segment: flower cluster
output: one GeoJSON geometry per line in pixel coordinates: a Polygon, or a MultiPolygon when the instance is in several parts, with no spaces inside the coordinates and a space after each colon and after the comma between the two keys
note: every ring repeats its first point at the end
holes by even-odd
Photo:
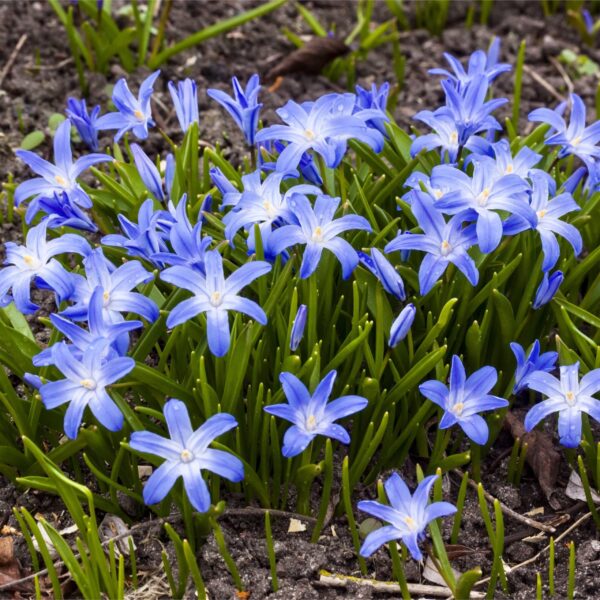
{"type": "MultiPolygon", "coordinates": [[[[365,217],[355,213],[356,190],[336,183],[351,139],[363,145],[354,147],[387,169],[397,141],[387,107],[389,85],[356,88],[356,93],[330,93],[310,102],[288,102],[276,112],[283,123],[259,128],[261,82],[256,74],[244,86],[234,77],[232,96],[213,88],[206,93],[229,113],[252,148],[252,171],[241,174],[221,161],[204,161],[202,194],[193,184],[197,164],[181,166],[196,151],[199,117],[196,83],[189,79],[167,86],[184,141],[161,161],[152,159],[137,143],[127,144],[127,153],[99,154],[102,131],[115,130],[114,142],[131,136],[144,141],[153,125],[152,97],[159,70],[149,75],[135,97],[123,78],[114,86],[114,111],[103,115],[72,97],[54,139],[54,164],[24,149],[16,153],[38,176],[15,188],[15,205],[29,201],[24,220],[31,226],[24,244],[6,243],[5,267],[0,272],[0,307],[13,303],[22,314],[35,313],[37,294],[53,293],[56,307],[49,321],[63,337],[32,358],[41,374],[26,376],[49,411],[65,404],[64,432],[76,439],[87,409],[108,431],[122,430],[130,401],[110,386],[149,367],[131,350],[132,332],[156,321],[142,347],[155,348],[159,365],[166,364],[167,347],[178,345],[176,363],[190,347],[195,362],[207,350],[189,388],[207,407],[202,424],[184,401],[161,397],[151,417],[164,420],[170,437],[161,436],[154,421],[145,432],[131,418],[130,450],[163,460],[143,487],[146,504],[162,502],[179,478],[194,509],[208,512],[212,501],[202,471],[207,470],[236,484],[250,467],[241,460],[240,441],[246,434],[242,425],[235,436],[240,457],[210,445],[236,428],[248,399],[221,398],[206,380],[206,361],[226,392],[243,389],[246,374],[235,372],[242,352],[265,364],[276,354],[274,386],[253,380],[268,392],[256,402],[251,421],[267,413],[261,444],[283,436],[282,455],[307,467],[321,436],[349,445],[350,433],[339,421],[356,414],[352,436],[381,406],[367,397],[346,393],[354,382],[344,381],[331,402],[338,371],[358,378],[366,390],[391,365],[395,379],[402,378],[396,365],[428,352],[439,330],[421,337],[414,323],[434,331],[430,306],[442,305],[442,278],[467,290],[479,285],[489,265],[517,235],[527,249],[539,244],[536,270],[525,310],[541,277],[532,305],[535,310],[554,299],[562,282],[561,243],[575,258],[583,253],[584,237],[567,219],[581,208],[573,195],[585,176],[589,192],[598,185],[600,123],[586,127],[584,103],[572,94],[570,124],[562,117],[566,107],[534,110],[529,119],[551,124],[544,143],[558,147],[557,158],[573,154],[584,164],[557,185],[538,151],[495,137],[503,129],[493,113],[507,101],[490,98],[491,83],[511,67],[499,62],[499,42],[495,39],[488,52],[475,51],[466,68],[454,57],[445,55],[451,70],[435,69],[431,73],[443,76],[444,106],[414,116],[433,131],[409,140],[404,153],[424,162],[403,181],[401,231],[374,199],[361,196],[365,217]],[[333,347],[338,334],[348,335],[343,360],[320,361],[321,340],[314,340],[321,281],[331,277],[344,288],[353,275],[354,310],[348,331],[332,332],[333,347]],[[91,166],[115,161],[103,170],[122,175],[128,200],[108,210],[79,178],[91,166]],[[376,350],[367,352],[364,369],[352,355],[356,332],[367,347],[370,323],[364,311],[371,311],[376,322],[376,350]],[[71,144],[72,126],[92,153],[73,160],[71,144]],[[98,247],[93,248],[82,235],[63,230],[102,231],[98,247]],[[267,334],[253,351],[249,341],[267,326],[277,332],[275,344],[267,334]],[[307,323],[311,357],[303,363],[302,342],[307,323]],[[274,416],[292,424],[284,431],[274,416]],[[170,336],[163,349],[156,340],[170,336]],[[63,375],[48,381],[46,373],[63,375]]],[[[515,341],[510,346],[516,359],[513,394],[528,389],[548,397],[530,409],[524,422],[527,431],[556,411],[561,444],[573,448],[582,440],[582,412],[600,421],[600,368],[579,377],[579,363],[560,367],[560,380],[552,376],[559,354],[543,352],[537,339],[528,351],[515,341]]],[[[492,394],[499,375],[494,366],[482,366],[468,376],[461,355],[470,364],[482,357],[462,355],[453,331],[444,342],[452,351],[448,385],[439,380],[446,372],[442,359],[434,366],[439,378],[418,385],[428,411],[438,411],[441,431],[458,425],[472,443],[488,444],[491,430],[481,413],[508,409],[508,400],[492,394]]],[[[397,473],[384,483],[390,506],[374,501],[359,502],[359,509],[389,524],[368,534],[360,551],[365,558],[386,542],[401,539],[415,560],[423,558],[419,546],[429,522],[457,510],[447,502],[428,503],[435,476],[423,478],[413,495],[397,473]]],[[[367,163],[350,170],[355,188],[372,177],[367,163]]],[[[480,348],[475,320],[471,347],[480,348]]],[[[382,176],[375,189],[389,189],[382,176]]],[[[342,292],[337,311],[344,311],[342,292]]]]}

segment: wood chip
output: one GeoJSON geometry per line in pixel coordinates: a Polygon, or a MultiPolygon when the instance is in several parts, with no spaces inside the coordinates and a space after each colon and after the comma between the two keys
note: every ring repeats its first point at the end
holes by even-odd
{"type": "Polygon", "coordinates": [[[291,517],[288,529],[288,533],[296,533],[303,532],[307,530],[306,524],[299,520],[291,517]]]}

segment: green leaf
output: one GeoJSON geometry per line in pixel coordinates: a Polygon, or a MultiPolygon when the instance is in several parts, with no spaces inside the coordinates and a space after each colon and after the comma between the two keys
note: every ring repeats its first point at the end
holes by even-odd
{"type": "Polygon", "coordinates": [[[37,147],[43,143],[45,139],[45,134],[41,131],[37,130],[30,133],[24,137],[21,143],[20,148],[24,150],[32,150],[37,147]]]}

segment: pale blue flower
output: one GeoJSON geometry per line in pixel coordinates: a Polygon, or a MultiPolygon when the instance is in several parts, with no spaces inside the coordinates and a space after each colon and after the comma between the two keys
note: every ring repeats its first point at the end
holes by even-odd
{"type": "Polygon", "coordinates": [[[211,499],[207,485],[202,475],[202,470],[207,470],[233,482],[243,481],[244,469],[242,462],[235,456],[225,451],[209,448],[214,439],[224,434],[237,426],[237,421],[232,415],[225,413],[215,414],[197,429],[193,430],[186,405],[179,400],[171,399],[165,403],[163,411],[169,431],[170,439],[148,431],[137,431],[131,434],[130,445],[134,450],[166,459],[152,474],[142,490],[145,503],[149,505],[156,504],[163,500],[181,476],[188,497],[192,505],[198,512],[205,513],[210,509],[211,499]]]}

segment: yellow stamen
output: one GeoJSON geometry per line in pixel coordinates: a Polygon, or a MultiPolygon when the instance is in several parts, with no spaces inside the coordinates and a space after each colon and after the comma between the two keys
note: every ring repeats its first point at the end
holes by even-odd
{"type": "Polygon", "coordinates": [[[141,110],[140,111],[139,109],[134,111],[134,115],[139,121],[143,121],[145,117],[141,110]]]}
{"type": "Polygon", "coordinates": [[[314,140],[316,136],[315,132],[310,129],[306,129],[304,133],[306,138],[309,140],[314,140]]]}
{"type": "Polygon", "coordinates": [[[191,462],[194,458],[194,457],[193,453],[189,450],[188,449],[184,449],[180,454],[180,458],[182,462],[187,463],[191,462]]]}
{"type": "Polygon", "coordinates": [[[65,187],[67,185],[67,181],[65,178],[60,175],[56,175],[55,177],[55,181],[61,186],[65,187]]]}
{"type": "Polygon", "coordinates": [[[456,131],[453,131],[450,136],[450,142],[454,144],[458,142],[458,135],[456,131]]]}
{"type": "Polygon", "coordinates": [[[97,384],[96,383],[93,379],[87,378],[80,381],[80,385],[85,388],[89,390],[92,390],[96,389],[97,384]]]}
{"type": "Polygon", "coordinates": [[[580,144],[582,140],[582,138],[583,137],[579,136],[572,141],[572,145],[576,146],[580,144]]]}
{"type": "Polygon", "coordinates": [[[539,219],[541,219],[547,214],[547,210],[543,209],[536,213],[539,219]]]}
{"type": "Polygon", "coordinates": [[[306,429],[310,430],[314,430],[316,427],[317,423],[316,418],[314,415],[310,415],[307,419],[306,424],[306,429]]]}
{"type": "Polygon", "coordinates": [[[484,206],[485,205],[490,194],[490,189],[485,187],[479,195],[477,199],[480,206],[484,206]]]}
{"type": "Polygon", "coordinates": [[[464,403],[460,402],[456,404],[455,404],[452,409],[452,412],[458,416],[460,416],[462,413],[464,409],[464,403]]]}
{"type": "Polygon", "coordinates": [[[321,242],[323,239],[323,232],[321,226],[317,226],[314,231],[312,236],[312,240],[315,242],[321,242]]]}
{"type": "Polygon", "coordinates": [[[404,519],[405,522],[410,529],[415,529],[416,525],[416,523],[412,517],[408,516],[404,517],[404,519]]]}
{"type": "Polygon", "coordinates": [[[505,174],[510,174],[514,172],[514,166],[511,164],[509,164],[506,168],[505,172],[507,173],[505,174]]]}
{"type": "Polygon", "coordinates": [[[445,256],[451,251],[451,247],[450,243],[446,240],[443,240],[441,244],[441,252],[443,256],[445,256]]]}
{"type": "Polygon", "coordinates": [[[216,291],[211,294],[210,301],[212,305],[216,307],[220,305],[222,301],[221,293],[218,291],[216,291]]]}
{"type": "Polygon", "coordinates": [[[571,406],[575,405],[576,397],[573,391],[567,391],[565,395],[566,400],[569,405],[571,406]]]}

